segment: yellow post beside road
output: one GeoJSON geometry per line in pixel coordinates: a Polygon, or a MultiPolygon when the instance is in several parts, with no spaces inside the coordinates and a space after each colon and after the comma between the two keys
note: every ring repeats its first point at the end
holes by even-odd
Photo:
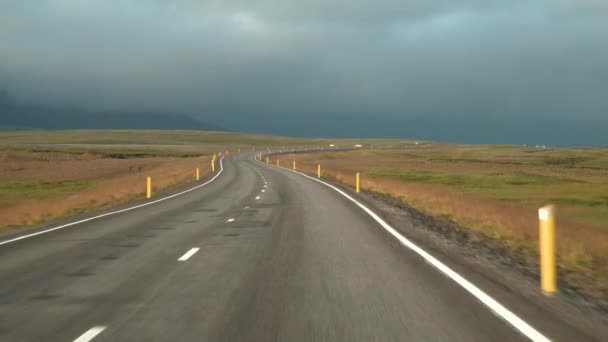
{"type": "Polygon", "coordinates": [[[276,161],[276,166],[279,167],[280,165],[280,161],[278,158],[276,161]]]}
{"type": "Polygon", "coordinates": [[[213,158],[211,162],[211,169],[212,173],[215,173],[215,158],[213,158]]]}
{"type": "Polygon", "coordinates": [[[200,179],[200,168],[196,168],[196,181],[199,181],[200,179]]]}
{"type": "Polygon", "coordinates": [[[317,177],[320,178],[321,178],[321,166],[322,165],[318,164],[317,169],[317,177]]]}
{"type": "Polygon", "coordinates": [[[152,182],[151,177],[148,176],[147,179],[147,183],[146,190],[147,188],[146,195],[149,200],[152,196],[152,182]]]}
{"type": "Polygon", "coordinates": [[[266,163],[269,164],[269,157],[266,157],[266,163]]]}
{"type": "Polygon", "coordinates": [[[296,161],[293,161],[293,170],[296,170],[296,161]]]}
{"type": "Polygon", "coordinates": [[[356,193],[360,193],[360,174],[358,171],[356,174],[356,193]]]}
{"type": "Polygon", "coordinates": [[[555,207],[550,205],[539,209],[539,238],[541,285],[541,289],[545,294],[550,295],[557,291],[556,278],[556,260],[555,237],[555,207]]]}

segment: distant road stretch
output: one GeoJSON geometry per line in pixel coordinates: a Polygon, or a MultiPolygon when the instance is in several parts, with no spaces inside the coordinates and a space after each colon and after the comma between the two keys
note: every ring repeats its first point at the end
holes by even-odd
{"type": "MultiPolygon", "coordinates": [[[[0,341],[407,341],[480,341],[581,340],[576,332],[564,331],[561,322],[553,321],[522,300],[502,303],[531,330],[522,331],[506,318],[415,251],[406,247],[360,207],[328,186],[296,173],[257,162],[251,153],[223,158],[223,173],[204,186],[160,202],[35,235],[30,232],[22,239],[0,237],[0,341]]],[[[491,299],[506,298],[502,293],[489,293],[491,299]]]]}

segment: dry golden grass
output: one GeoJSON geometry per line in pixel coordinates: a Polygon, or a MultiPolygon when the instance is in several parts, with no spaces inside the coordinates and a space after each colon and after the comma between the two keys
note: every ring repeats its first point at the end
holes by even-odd
{"type": "Polygon", "coordinates": [[[124,159],[109,158],[93,154],[78,155],[62,153],[47,154],[8,150],[1,153],[0,186],[11,186],[0,199],[0,227],[14,227],[35,224],[74,213],[83,212],[106,207],[145,196],[146,176],[152,177],[154,192],[195,181],[196,167],[200,168],[202,178],[210,172],[210,157],[185,158],[155,157],[124,159]],[[78,186],[64,186],[76,183],[78,186]]]}
{"type": "MultiPolygon", "coordinates": [[[[448,218],[469,229],[473,239],[476,235],[488,238],[523,255],[532,266],[536,265],[538,252],[538,208],[554,199],[570,199],[558,204],[559,211],[557,236],[558,262],[563,271],[561,276],[586,293],[602,298],[608,298],[608,224],[607,218],[608,201],[602,202],[608,192],[608,168],[598,167],[583,167],[548,164],[543,162],[543,154],[529,155],[508,150],[511,155],[508,159],[499,149],[493,152],[476,153],[481,147],[441,146],[432,149],[401,151],[362,151],[282,155],[278,157],[285,166],[295,159],[299,169],[312,175],[316,174],[316,164],[322,164],[323,177],[353,187],[356,172],[362,172],[362,189],[389,195],[430,215],[448,218]],[[507,183],[495,182],[496,175],[507,177],[507,183]],[[475,158],[462,158],[463,150],[475,158]]],[[[607,156],[606,150],[598,155],[607,156]]]]}

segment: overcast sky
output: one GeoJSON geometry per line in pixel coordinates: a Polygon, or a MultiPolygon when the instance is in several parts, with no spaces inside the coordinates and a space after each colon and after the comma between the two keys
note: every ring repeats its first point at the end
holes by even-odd
{"type": "Polygon", "coordinates": [[[0,86],[20,101],[98,110],[123,109],[183,112],[234,129],[305,135],[348,135],[349,126],[336,127],[341,122],[354,121],[351,135],[364,134],[367,123],[375,130],[367,135],[412,135],[412,127],[399,131],[394,125],[422,123],[417,135],[474,142],[475,130],[466,131],[467,124],[487,131],[500,130],[500,123],[517,124],[554,121],[569,125],[580,138],[593,133],[586,129],[608,128],[608,0],[440,0],[436,1],[416,0],[175,0],[0,0],[0,86]],[[441,121],[459,132],[441,135],[431,127],[441,121]],[[312,121],[326,120],[331,127],[316,131],[312,121]]]}

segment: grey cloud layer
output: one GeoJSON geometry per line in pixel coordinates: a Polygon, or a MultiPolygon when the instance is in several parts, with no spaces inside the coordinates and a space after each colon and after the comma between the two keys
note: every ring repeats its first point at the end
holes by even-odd
{"type": "Polygon", "coordinates": [[[470,121],[480,117],[560,118],[606,122],[608,106],[608,8],[603,1],[586,0],[576,1],[413,1],[374,0],[338,1],[244,1],[138,1],[72,0],[22,1],[0,2],[0,88],[6,88],[20,100],[92,108],[125,108],[175,110],[203,114],[213,119],[233,121],[240,115],[260,113],[387,117],[449,117],[470,121]]]}

